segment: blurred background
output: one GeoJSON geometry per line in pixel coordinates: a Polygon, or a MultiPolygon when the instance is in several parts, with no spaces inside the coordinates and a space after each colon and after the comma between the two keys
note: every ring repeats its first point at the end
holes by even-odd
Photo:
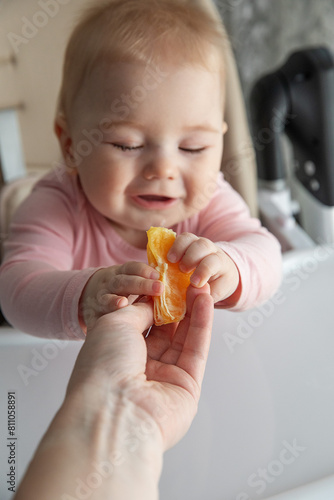
{"type": "Polygon", "coordinates": [[[288,55],[296,49],[324,44],[334,51],[334,0],[216,0],[216,4],[221,14],[231,41],[237,63],[243,90],[247,101],[252,86],[259,76],[270,71],[283,63],[288,55]]]}

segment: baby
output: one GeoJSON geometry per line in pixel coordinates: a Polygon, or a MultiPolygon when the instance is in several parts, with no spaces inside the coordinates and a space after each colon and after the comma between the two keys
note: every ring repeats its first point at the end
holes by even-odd
{"type": "Polygon", "coordinates": [[[3,311],[9,322],[19,329],[38,336],[58,338],[84,338],[86,329],[101,315],[125,306],[139,295],[155,296],[164,293],[158,273],[146,263],[146,232],[152,225],[172,228],[178,235],[168,255],[170,262],[178,262],[182,272],[194,271],[190,281],[196,288],[208,283],[216,306],[238,310],[252,307],[267,299],[278,287],[281,276],[281,254],[278,242],[250,213],[241,198],[223,178],[220,170],[224,135],[228,125],[224,122],[225,70],[222,55],[225,38],[221,24],[205,10],[193,3],[183,3],[177,0],[114,0],[95,6],[86,12],[71,36],[67,49],[55,126],[64,160],[64,166],[47,174],[36,186],[15,216],[8,241],[0,278],[0,298],[3,311]]]}

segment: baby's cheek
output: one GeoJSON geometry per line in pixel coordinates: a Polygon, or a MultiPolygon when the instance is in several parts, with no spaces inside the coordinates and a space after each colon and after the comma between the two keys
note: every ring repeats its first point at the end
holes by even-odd
{"type": "Polygon", "coordinates": [[[192,189],[189,206],[190,210],[192,210],[192,215],[197,214],[207,206],[211,200],[214,192],[216,188],[216,184],[209,181],[205,181],[201,182],[199,177],[199,181],[192,189]]]}

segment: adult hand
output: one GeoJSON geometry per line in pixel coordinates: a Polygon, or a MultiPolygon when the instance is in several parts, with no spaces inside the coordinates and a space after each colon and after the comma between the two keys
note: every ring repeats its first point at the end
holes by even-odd
{"type": "Polygon", "coordinates": [[[164,450],[177,442],[186,432],[196,412],[209,348],[213,316],[213,302],[210,296],[210,289],[208,285],[200,289],[189,287],[187,297],[187,314],[179,324],[170,324],[158,327],[153,325],[146,340],[142,334],[150,327],[153,321],[152,301],[138,302],[99,318],[92,330],[88,330],[86,341],[78,358],[68,389],[69,394],[79,385],[88,383],[109,394],[116,391],[143,411],[142,416],[143,420],[152,419],[158,426],[161,432],[164,450]]]}

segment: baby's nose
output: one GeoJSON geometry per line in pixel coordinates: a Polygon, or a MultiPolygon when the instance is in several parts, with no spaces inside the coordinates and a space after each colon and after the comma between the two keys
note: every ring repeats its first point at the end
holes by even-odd
{"type": "Polygon", "coordinates": [[[173,156],[166,153],[157,153],[150,156],[147,160],[144,167],[143,172],[144,177],[148,180],[156,178],[162,178],[173,179],[178,176],[178,168],[176,160],[173,156]]]}

